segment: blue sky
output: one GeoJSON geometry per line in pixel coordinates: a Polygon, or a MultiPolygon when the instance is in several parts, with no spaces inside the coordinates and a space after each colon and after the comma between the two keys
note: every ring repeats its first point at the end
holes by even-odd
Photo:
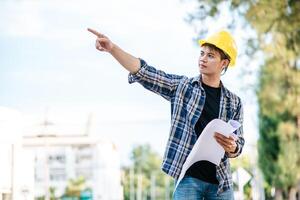
{"type": "MultiPolygon", "coordinates": [[[[198,74],[197,62],[199,49],[191,39],[196,36],[193,27],[186,23],[183,18],[194,9],[193,3],[185,3],[180,1],[168,0],[161,1],[121,0],[55,1],[11,1],[5,0],[0,2],[0,70],[0,106],[12,108],[21,112],[25,119],[25,134],[37,133],[41,128],[39,124],[44,120],[45,116],[55,124],[57,133],[82,133],[85,129],[85,125],[88,115],[92,113],[92,122],[91,133],[113,141],[121,153],[123,164],[128,158],[128,154],[134,145],[150,143],[154,149],[162,155],[167,141],[170,122],[170,105],[162,98],[145,90],[137,84],[129,85],[127,79],[128,74],[109,54],[96,51],[94,47],[95,37],[85,30],[88,26],[102,32],[118,45],[135,56],[143,58],[150,64],[169,73],[183,74],[189,76],[194,76],[198,74]]],[[[254,77],[241,77],[241,67],[246,66],[243,62],[238,62],[237,67],[227,72],[223,79],[225,85],[240,96],[246,96],[242,90],[243,82],[254,82],[254,77]]],[[[256,105],[244,98],[246,119],[245,120],[246,136],[253,144],[257,138],[256,117],[256,105]]],[[[211,32],[222,27],[221,22],[206,28],[211,32]]],[[[237,40],[242,40],[241,34],[236,32],[237,40]]]]}

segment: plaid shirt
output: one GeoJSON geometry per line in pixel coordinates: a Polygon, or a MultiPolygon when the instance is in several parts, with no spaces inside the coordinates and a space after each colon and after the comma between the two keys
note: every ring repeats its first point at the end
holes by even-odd
{"type": "MultiPolygon", "coordinates": [[[[178,179],[183,165],[197,139],[197,136],[194,129],[196,123],[200,117],[205,101],[205,92],[201,85],[201,76],[190,78],[183,76],[168,74],[151,66],[148,65],[144,60],[140,59],[141,63],[141,69],[135,74],[129,74],[129,83],[137,82],[147,89],[160,95],[171,103],[171,126],[170,133],[163,160],[162,166],[162,170],[174,178],[178,179]]],[[[242,126],[234,133],[238,136],[237,142],[237,151],[234,153],[226,153],[222,159],[220,165],[216,167],[216,176],[219,182],[218,193],[225,191],[233,186],[230,168],[229,158],[237,157],[241,153],[244,144],[243,131],[242,126]]],[[[240,98],[225,88],[221,82],[221,92],[219,118],[225,121],[232,119],[238,121],[242,124],[243,120],[243,112],[240,98]]]]}

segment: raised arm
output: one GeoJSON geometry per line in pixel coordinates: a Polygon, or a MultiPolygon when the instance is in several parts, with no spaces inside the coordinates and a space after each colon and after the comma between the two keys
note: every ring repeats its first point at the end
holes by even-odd
{"type": "Polygon", "coordinates": [[[129,54],[113,43],[109,38],[102,34],[92,29],[88,28],[88,31],[92,33],[97,36],[96,43],[95,45],[97,50],[108,52],[126,69],[130,72],[129,75],[129,83],[137,82],[147,89],[161,96],[170,101],[173,96],[175,95],[176,89],[182,79],[187,79],[187,77],[172,74],[168,74],[160,70],[155,69],[154,67],[150,66],[143,60],[135,57],[129,54]]]}
{"type": "Polygon", "coordinates": [[[138,72],[141,66],[140,65],[140,60],[137,58],[131,55],[123,50],[111,41],[108,37],[103,34],[98,32],[95,30],[88,28],[87,30],[92,33],[97,37],[95,45],[96,49],[100,51],[104,51],[110,53],[123,67],[131,73],[134,74],[138,72]]]}

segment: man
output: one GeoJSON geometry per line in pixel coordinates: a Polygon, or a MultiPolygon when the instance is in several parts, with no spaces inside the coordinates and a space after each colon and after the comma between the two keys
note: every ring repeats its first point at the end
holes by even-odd
{"type": "MultiPolygon", "coordinates": [[[[220,79],[222,72],[226,72],[228,66],[233,66],[235,63],[237,51],[234,39],[227,31],[221,31],[211,36],[204,40],[199,41],[201,48],[199,60],[199,67],[200,75],[193,78],[169,74],[150,66],[143,60],[135,57],[127,53],[111,41],[104,35],[92,29],[87,30],[97,36],[96,43],[96,48],[101,51],[109,52],[122,66],[130,72],[129,77],[129,83],[137,82],[147,89],[160,95],[166,99],[171,103],[171,126],[170,133],[162,165],[162,170],[177,180],[180,174],[183,165],[197,139],[206,125],[213,119],[218,118],[227,121],[231,119],[239,121],[242,125],[243,118],[242,105],[240,98],[225,88],[220,79]]],[[[228,138],[219,133],[215,133],[214,137],[219,144],[224,148],[225,154],[218,166],[208,161],[201,161],[197,162],[190,167],[174,193],[174,200],[188,199],[192,200],[205,199],[209,200],[220,199],[233,199],[233,185],[231,176],[229,158],[236,157],[241,154],[244,143],[242,126],[235,132],[236,138],[231,136],[228,138]]]]}

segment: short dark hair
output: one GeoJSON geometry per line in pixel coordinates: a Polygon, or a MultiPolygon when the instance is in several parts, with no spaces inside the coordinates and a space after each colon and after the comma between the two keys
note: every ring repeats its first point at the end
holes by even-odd
{"type": "Polygon", "coordinates": [[[214,45],[209,43],[205,43],[201,46],[205,46],[207,47],[211,50],[216,51],[220,54],[222,60],[226,59],[230,61],[230,56],[222,50],[214,45]]]}

